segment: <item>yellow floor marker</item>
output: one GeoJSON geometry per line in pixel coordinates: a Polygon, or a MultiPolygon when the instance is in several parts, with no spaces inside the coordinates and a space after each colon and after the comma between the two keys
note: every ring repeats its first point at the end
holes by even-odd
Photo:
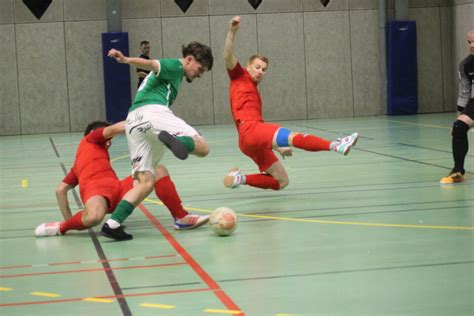
{"type": "Polygon", "coordinates": [[[13,289],[12,288],[0,287],[0,291],[12,291],[13,289]]]}
{"type": "Polygon", "coordinates": [[[102,299],[90,297],[91,298],[84,298],[83,301],[93,302],[102,303],[110,303],[114,302],[114,300],[108,299],[102,299]]]}
{"type": "Polygon", "coordinates": [[[139,306],[144,307],[155,308],[168,309],[172,309],[176,307],[176,306],[171,305],[155,304],[148,303],[144,303],[139,305],[139,306]]]}
{"type": "Polygon", "coordinates": [[[243,311],[234,310],[230,310],[212,309],[207,309],[203,311],[209,313],[231,314],[241,314],[242,312],[243,311]]]}
{"type": "Polygon", "coordinates": [[[27,179],[22,179],[21,182],[21,186],[22,188],[26,188],[28,187],[28,183],[27,179]]]}
{"type": "Polygon", "coordinates": [[[43,292],[32,292],[29,294],[34,296],[49,297],[58,297],[62,295],[59,294],[43,292]]]}

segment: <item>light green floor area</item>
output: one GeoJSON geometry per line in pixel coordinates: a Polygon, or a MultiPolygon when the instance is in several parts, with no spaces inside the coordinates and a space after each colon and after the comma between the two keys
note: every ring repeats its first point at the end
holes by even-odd
{"type": "MultiPolygon", "coordinates": [[[[100,225],[89,231],[72,232],[60,237],[34,238],[34,229],[39,223],[61,220],[53,191],[72,164],[81,133],[0,137],[0,251],[0,315],[357,315],[474,315],[474,162],[472,150],[466,158],[467,182],[444,187],[437,182],[452,168],[450,129],[456,115],[449,113],[410,116],[328,119],[280,122],[289,129],[330,139],[355,131],[362,135],[357,145],[346,157],[330,152],[312,153],[295,149],[293,156],[283,161],[290,178],[290,185],[282,191],[267,191],[245,186],[233,190],[225,189],[221,181],[229,168],[239,167],[246,173],[257,173],[257,167],[237,148],[237,135],[233,125],[201,126],[196,127],[209,141],[211,153],[204,159],[194,157],[179,162],[168,152],[163,159],[187,209],[196,213],[208,213],[220,206],[231,207],[238,214],[239,224],[235,233],[228,237],[215,237],[208,226],[190,231],[174,231],[168,211],[152,193],[141,208],[137,208],[127,222],[127,231],[135,236],[133,241],[114,242],[99,235],[100,225]]],[[[125,136],[115,139],[110,151],[114,167],[121,178],[129,174],[129,166],[125,136]]],[[[75,212],[79,208],[73,195],[68,197],[75,212]]],[[[469,132],[470,144],[474,149],[474,133],[469,132]]]]}

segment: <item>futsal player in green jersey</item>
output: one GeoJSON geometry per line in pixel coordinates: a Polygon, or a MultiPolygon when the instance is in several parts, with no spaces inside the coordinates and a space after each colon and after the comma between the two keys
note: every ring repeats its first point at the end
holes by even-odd
{"type": "MultiPolygon", "coordinates": [[[[192,42],[182,48],[182,59],[171,59],[149,60],[124,56],[119,50],[111,49],[107,55],[120,63],[151,71],[143,81],[138,90],[126,120],[126,134],[132,167],[132,174],[135,180],[133,189],[127,192],[103,227],[101,232],[104,236],[118,240],[124,240],[115,231],[132,212],[134,208],[153,191],[155,180],[155,169],[167,147],[168,147],[178,159],[186,159],[191,154],[201,157],[206,157],[209,151],[207,141],[192,127],[172,112],[170,108],[177,96],[183,77],[189,83],[203,75],[203,73],[212,69],[213,61],[212,51],[209,47],[197,42],[192,42]]],[[[176,229],[189,229],[205,224],[210,220],[208,216],[189,215],[182,219],[175,219],[174,225],[176,229]]]]}

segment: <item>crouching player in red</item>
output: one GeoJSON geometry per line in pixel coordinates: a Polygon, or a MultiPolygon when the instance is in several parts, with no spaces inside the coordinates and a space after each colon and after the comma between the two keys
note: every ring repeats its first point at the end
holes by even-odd
{"type": "MultiPolygon", "coordinates": [[[[36,237],[62,235],[71,230],[84,230],[100,224],[106,214],[112,212],[125,194],[133,187],[133,180],[131,176],[120,181],[112,168],[108,151],[113,137],[124,132],[125,122],[113,124],[101,121],[95,121],[87,126],[84,137],[80,143],[76,154],[76,158],[72,168],[56,189],[56,195],[58,204],[65,221],[59,222],[43,223],[36,228],[35,233],[36,237]],[[85,209],[72,215],[68,201],[67,192],[72,189],[80,183],[80,195],[85,209]]],[[[179,230],[196,228],[208,222],[208,217],[191,214],[184,210],[174,184],[170,178],[167,170],[163,165],[158,165],[155,170],[157,175],[155,185],[155,192],[157,196],[169,210],[174,219],[174,227],[179,230]]],[[[131,240],[133,236],[125,232],[122,227],[109,235],[106,229],[101,231],[104,236],[118,240],[131,240]]]]}

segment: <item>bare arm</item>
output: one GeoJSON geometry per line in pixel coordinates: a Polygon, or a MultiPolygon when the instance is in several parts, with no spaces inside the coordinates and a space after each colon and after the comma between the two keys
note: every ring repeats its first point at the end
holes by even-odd
{"type": "Polygon", "coordinates": [[[112,138],[117,135],[125,132],[125,121],[122,121],[109,126],[108,126],[104,128],[103,135],[105,139],[109,139],[112,138]]]}
{"type": "Polygon", "coordinates": [[[57,187],[55,192],[59,208],[65,220],[69,219],[72,215],[68,200],[67,192],[72,189],[74,187],[63,182],[60,182],[57,187]]]}
{"type": "Polygon", "coordinates": [[[108,53],[108,57],[114,58],[117,62],[131,65],[141,69],[150,70],[155,71],[153,72],[158,73],[159,69],[159,65],[156,60],[151,60],[135,57],[127,57],[123,55],[120,51],[115,49],[111,49],[108,53]]]}
{"type": "Polygon", "coordinates": [[[225,42],[224,47],[224,59],[226,64],[226,68],[230,70],[234,69],[238,61],[236,57],[234,56],[233,49],[234,38],[237,31],[240,25],[240,17],[238,16],[234,16],[229,23],[229,28],[225,42]]]}

